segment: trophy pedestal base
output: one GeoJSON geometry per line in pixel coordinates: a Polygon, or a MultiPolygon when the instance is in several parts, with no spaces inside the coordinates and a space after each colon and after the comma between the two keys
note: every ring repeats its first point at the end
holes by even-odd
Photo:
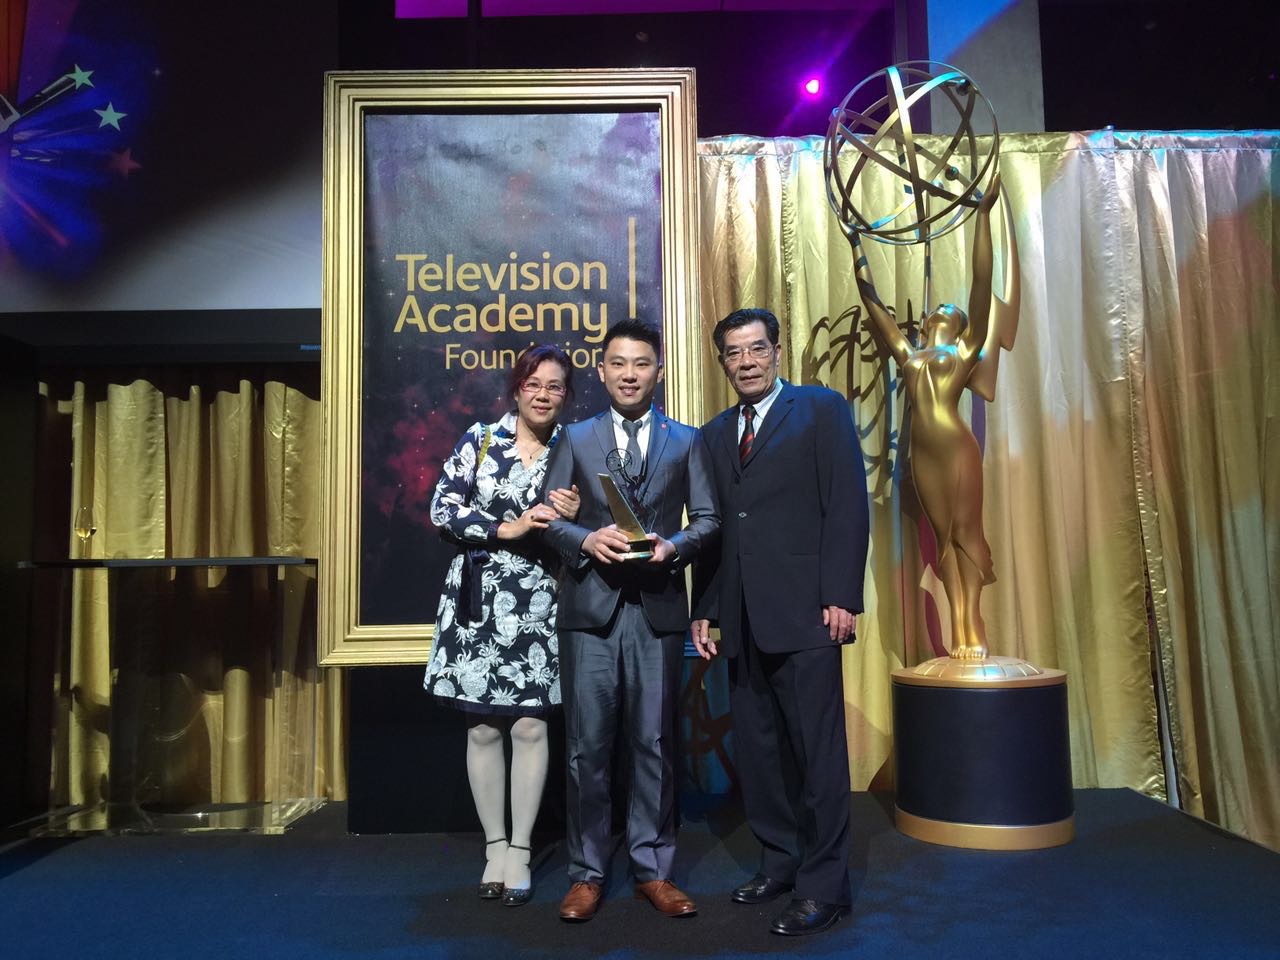
{"type": "Polygon", "coordinates": [[[943,845],[990,850],[1036,849],[1068,843],[1075,834],[1067,717],[1066,674],[1059,670],[1041,670],[1016,659],[991,657],[984,661],[952,661],[946,657],[892,673],[896,774],[896,826],[907,836],[943,845]]]}
{"type": "Polygon", "coordinates": [[[634,539],[629,542],[629,551],[619,556],[623,561],[641,560],[648,560],[652,558],[653,554],[653,542],[647,538],[634,539]]]}

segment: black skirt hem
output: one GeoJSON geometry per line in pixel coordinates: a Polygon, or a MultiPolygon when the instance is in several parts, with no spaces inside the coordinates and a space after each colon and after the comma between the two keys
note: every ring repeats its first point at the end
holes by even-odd
{"type": "Polygon", "coordinates": [[[433,693],[428,690],[428,694],[437,704],[474,715],[512,717],[518,718],[527,717],[542,719],[561,709],[561,705],[487,704],[433,693]]]}

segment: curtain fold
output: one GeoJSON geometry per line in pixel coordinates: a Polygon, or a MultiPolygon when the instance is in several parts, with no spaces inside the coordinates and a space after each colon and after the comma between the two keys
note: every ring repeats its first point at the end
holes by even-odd
{"type": "MultiPolygon", "coordinates": [[[[74,571],[71,576],[71,615],[65,631],[67,681],[55,688],[52,798],[55,805],[136,799],[157,804],[236,803],[314,796],[345,797],[342,673],[315,667],[315,570],[291,568],[195,568],[151,571],[74,571]],[[138,719],[121,714],[128,704],[138,719]]],[[[99,529],[89,545],[94,557],[316,556],[318,552],[320,413],[316,372],[295,367],[280,374],[185,368],[150,371],[75,374],[44,385],[45,433],[70,432],[69,444],[52,435],[42,438],[42,451],[70,450],[70,484],[57,483],[58,464],[43,464],[50,497],[72,493],[63,515],[70,518],[81,505],[92,505],[99,529]]],[[[79,556],[80,542],[68,533],[70,556],[79,556]]]]}
{"type": "MultiPolygon", "coordinates": [[[[1006,135],[1001,141],[1002,182],[1016,213],[1023,287],[1018,343],[1002,364],[994,402],[971,397],[963,409],[984,448],[985,524],[999,579],[983,592],[983,610],[994,651],[1067,671],[1073,774],[1078,786],[1126,786],[1167,797],[1157,698],[1166,697],[1175,759],[1194,810],[1273,845],[1280,798],[1273,759],[1280,747],[1275,656],[1277,520],[1275,344],[1275,135],[1144,138],[1107,133],[1006,135]],[[1178,349],[1191,335],[1197,362],[1188,368],[1178,349]],[[1165,584],[1186,579],[1188,564],[1196,567],[1193,591],[1165,584]],[[1155,631],[1147,617],[1148,570],[1152,578],[1155,631]],[[1213,306],[1189,312],[1177,302],[1189,297],[1213,306]],[[1211,779],[1215,804],[1198,801],[1211,779]],[[1206,389],[1215,402],[1191,401],[1206,389]]],[[[768,306],[783,321],[783,376],[830,386],[849,397],[868,470],[873,534],[859,642],[845,654],[847,715],[854,789],[885,781],[891,755],[889,672],[944,652],[950,627],[928,526],[922,522],[903,455],[903,395],[894,366],[883,362],[863,331],[849,247],[827,205],[821,140],[732,137],[700,141],[702,326],[706,336],[718,318],[741,306],[768,306]]],[[[866,243],[877,286],[901,326],[919,320],[924,292],[922,251],[866,243]]],[[[972,224],[934,243],[932,301],[966,305],[972,224]]],[[[901,186],[870,166],[853,192],[865,210],[889,209],[901,186]]],[[[723,375],[709,356],[704,391],[709,415],[732,402],[723,375]]]]}
{"type": "Polygon", "coordinates": [[[1142,427],[1136,475],[1144,504],[1143,527],[1180,800],[1186,809],[1278,848],[1280,842],[1280,671],[1280,399],[1275,372],[1280,361],[1280,231],[1275,200],[1280,183],[1280,135],[1246,134],[1116,134],[1114,156],[1119,192],[1130,203],[1137,228],[1130,239],[1135,419],[1142,427]]]}

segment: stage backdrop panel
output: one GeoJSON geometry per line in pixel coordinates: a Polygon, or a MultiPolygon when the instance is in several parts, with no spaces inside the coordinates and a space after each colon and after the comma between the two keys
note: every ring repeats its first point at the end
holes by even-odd
{"type": "Polygon", "coordinates": [[[564,414],[566,422],[589,416],[608,402],[595,372],[608,324],[635,316],[663,327],[668,379],[659,401],[676,418],[701,422],[700,395],[688,376],[700,363],[692,273],[694,132],[691,70],[377,74],[339,72],[328,77],[323,392],[326,415],[325,543],[321,576],[322,655],[327,663],[393,663],[426,660],[443,574],[455,549],[440,539],[429,519],[430,499],[443,462],[467,427],[477,421],[492,422],[513,406],[505,384],[521,351],[537,343],[554,342],[568,351],[576,369],[577,398],[564,414]]]}

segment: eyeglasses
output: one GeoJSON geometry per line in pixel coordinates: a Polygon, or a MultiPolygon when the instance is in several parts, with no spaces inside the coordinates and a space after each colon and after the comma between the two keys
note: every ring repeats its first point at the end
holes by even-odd
{"type": "Polygon", "coordinates": [[[556,382],[545,384],[535,379],[530,379],[523,381],[520,385],[520,389],[524,392],[531,395],[535,395],[544,390],[550,395],[554,397],[560,397],[566,395],[566,388],[564,384],[556,382]]]}
{"type": "Polygon", "coordinates": [[[764,360],[772,356],[775,349],[775,345],[762,341],[757,341],[744,348],[732,347],[722,352],[721,357],[722,361],[727,364],[735,364],[741,362],[747,355],[756,360],[764,360]]]}

